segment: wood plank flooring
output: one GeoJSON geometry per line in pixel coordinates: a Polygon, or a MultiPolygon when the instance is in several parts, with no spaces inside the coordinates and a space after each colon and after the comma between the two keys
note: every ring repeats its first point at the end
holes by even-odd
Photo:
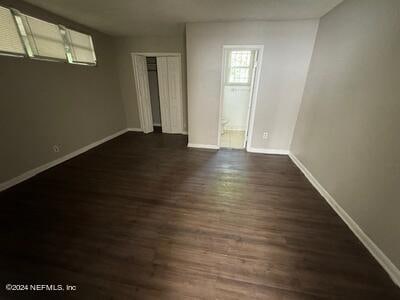
{"type": "Polygon", "coordinates": [[[220,142],[220,146],[221,148],[242,149],[244,148],[245,135],[245,131],[243,130],[224,130],[221,135],[220,142]]]}
{"type": "Polygon", "coordinates": [[[1,207],[0,246],[0,296],[6,299],[19,296],[58,297],[81,299],[400,299],[398,289],[378,264],[316,191],[287,156],[252,154],[236,150],[207,151],[186,148],[186,137],[177,135],[127,133],[119,137],[0,194],[1,207]],[[5,283],[24,284],[68,284],[77,286],[77,291],[5,292],[5,283]]]}

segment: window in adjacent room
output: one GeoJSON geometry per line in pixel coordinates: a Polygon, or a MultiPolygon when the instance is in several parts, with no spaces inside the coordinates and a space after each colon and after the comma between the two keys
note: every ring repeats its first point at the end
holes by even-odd
{"type": "Polygon", "coordinates": [[[229,60],[227,64],[228,68],[227,73],[227,84],[238,85],[251,85],[251,80],[252,72],[251,72],[253,61],[253,52],[249,50],[233,50],[229,51],[228,60],[229,60]]]}

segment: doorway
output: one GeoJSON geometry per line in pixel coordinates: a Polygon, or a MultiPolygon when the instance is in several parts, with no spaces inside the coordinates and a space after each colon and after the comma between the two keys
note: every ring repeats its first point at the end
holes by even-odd
{"type": "Polygon", "coordinates": [[[147,67],[149,86],[150,98],[152,115],[153,127],[154,132],[162,132],[162,125],[160,108],[159,87],[158,81],[157,64],[157,58],[150,56],[146,57],[147,67]]]}
{"type": "Polygon", "coordinates": [[[155,131],[160,131],[164,133],[184,134],[183,113],[182,81],[181,56],[179,53],[132,53],[132,58],[136,91],[141,128],[145,134],[155,131]]]}
{"type": "Polygon", "coordinates": [[[249,143],[248,137],[251,136],[254,114],[255,101],[258,88],[258,83],[260,71],[262,50],[262,46],[224,46],[223,53],[223,64],[221,90],[221,104],[219,126],[219,147],[223,148],[240,149],[245,149],[249,143]]]}

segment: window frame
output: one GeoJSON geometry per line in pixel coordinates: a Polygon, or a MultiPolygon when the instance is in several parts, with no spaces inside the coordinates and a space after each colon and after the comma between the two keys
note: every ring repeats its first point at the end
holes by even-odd
{"type": "Polygon", "coordinates": [[[17,11],[18,15],[15,17],[18,18],[18,22],[20,29],[20,33],[25,43],[27,51],[28,57],[35,60],[48,61],[66,63],[68,63],[67,55],[65,51],[65,42],[60,31],[59,27],[60,25],[29,15],[25,14],[20,13],[22,12],[17,11]],[[63,43],[65,55],[65,59],[60,58],[41,55],[38,55],[34,53],[31,43],[28,36],[27,30],[25,26],[26,22],[22,21],[25,16],[27,16],[38,20],[44,22],[49,23],[57,27],[59,33],[63,43]]]}
{"type": "Polygon", "coordinates": [[[60,31],[61,34],[64,40],[66,54],[68,63],[71,64],[78,65],[93,66],[97,66],[97,57],[93,41],[93,38],[91,34],[84,33],[80,31],[61,25],[59,25],[60,31]],[[88,62],[83,62],[74,60],[74,57],[72,52],[73,44],[68,33],[68,30],[75,31],[82,34],[89,36],[91,47],[93,51],[92,55],[94,59],[94,63],[88,62]]]}
{"type": "Polygon", "coordinates": [[[20,33],[19,27],[15,17],[15,9],[12,8],[7,6],[1,5],[0,6],[1,7],[10,11],[12,19],[13,19],[16,29],[16,31],[20,40],[24,53],[15,52],[9,51],[5,51],[0,49],[0,54],[1,56],[18,57],[22,58],[27,56],[27,54],[24,42],[20,33]]]}
{"type": "Polygon", "coordinates": [[[254,51],[249,49],[250,50],[244,49],[238,49],[232,48],[228,50],[228,55],[226,55],[225,72],[225,85],[228,86],[249,86],[251,85],[252,77],[253,76],[252,71],[254,64],[254,51]],[[249,51],[250,53],[250,63],[248,67],[239,67],[241,66],[233,67],[231,66],[232,56],[232,52],[237,52],[239,51],[249,51]],[[233,68],[237,68],[248,69],[249,71],[248,81],[246,83],[234,82],[230,81],[230,75],[231,71],[233,68]]]}
{"type": "Polygon", "coordinates": [[[67,27],[63,25],[54,23],[28,14],[25,14],[14,8],[4,5],[0,5],[2,7],[10,11],[17,30],[18,35],[20,39],[24,52],[25,53],[11,52],[0,50],[0,55],[5,56],[25,58],[29,58],[35,60],[58,62],[76,65],[93,66],[97,66],[98,62],[96,52],[94,45],[93,38],[91,34],[86,33],[67,27]],[[49,23],[57,27],[62,41],[64,46],[65,58],[51,57],[35,54],[32,47],[31,42],[28,36],[28,32],[26,26],[28,26],[26,21],[23,18],[30,17],[41,21],[49,23]],[[71,41],[69,40],[67,31],[70,30],[89,36],[94,62],[95,63],[87,62],[74,61],[73,55],[71,50],[73,46],[71,41]]]}

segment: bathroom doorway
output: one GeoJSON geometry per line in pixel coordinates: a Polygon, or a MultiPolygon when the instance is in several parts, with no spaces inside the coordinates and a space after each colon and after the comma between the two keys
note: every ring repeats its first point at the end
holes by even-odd
{"type": "Polygon", "coordinates": [[[224,64],[221,88],[221,102],[220,125],[219,146],[222,148],[245,149],[252,130],[253,117],[252,110],[255,106],[255,102],[260,64],[259,64],[262,48],[254,46],[224,46],[223,60],[224,64]]]}

